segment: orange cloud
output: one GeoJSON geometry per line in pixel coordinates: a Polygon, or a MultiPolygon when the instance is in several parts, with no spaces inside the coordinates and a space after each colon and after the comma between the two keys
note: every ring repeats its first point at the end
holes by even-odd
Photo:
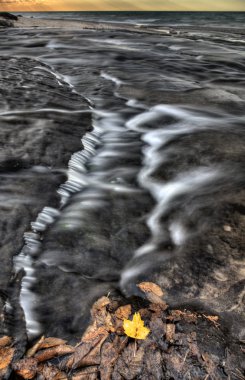
{"type": "Polygon", "coordinates": [[[124,10],[174,10],[192,10],[199,11],[197,10],[216,11],[220,10],[229,11],[245,11],[245,4],[244,0],[196,0],[142,0],[139,2],[127,0],[60,0],[62,1],[54,0],[0,0],[0,10],[19,11],[51,11],[49,10],[58,11],[90,11],[88,10],[94,11],[113,10],[117,11],[124,10]]]}
{"type": "Polygon", "coordinates": [[[10,11],[14,12],[15,11],[19,12],[23,11],[32,12],[39,11],[39,12],[52,10],[48,4],[49,3],[45,0],[0,0],[0,11],[10,11]]]}

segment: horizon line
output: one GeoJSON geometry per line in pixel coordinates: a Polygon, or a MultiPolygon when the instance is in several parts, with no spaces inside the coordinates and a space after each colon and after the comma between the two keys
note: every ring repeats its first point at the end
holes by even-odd
{"type": "Polygon", "coordinates": [[[136,13],[145,12],[173,12],[171,13],[181,12],[185,13],[187,12],[200,13],[198,12],[213,13],[220,13],[218,12],[227,13],[233,12],[240,13],[245,13],[245,10],[209,10],[211,11],[203,10],[153,10],[124,10],[115,10],[111,9],[105,10],[94,10],[90,9],[92,10],[63,10],[65,11],[59,10],[50,10],[40,11],[36,10],[28,11],[20,11],[22,10],[16,11],[10,11],[12,10],[6,11],[2,11],[2,13],[6,12],[19,13],[17,12],[28,13],[45,13],[60,12],[64,13],[75,12],[138,12],[136,13]]]}

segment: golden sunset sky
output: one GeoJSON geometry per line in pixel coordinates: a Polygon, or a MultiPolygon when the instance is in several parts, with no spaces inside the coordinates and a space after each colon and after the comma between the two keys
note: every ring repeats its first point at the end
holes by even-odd
{"type": "Polygon", "coordinates": [[[149,11],[147,10],[176,11],[222,11],[245,11],[245,0],[140,0],[139,2],[128,0],[59,0],[0,0],[0,11],[10,11],[14,12],[29,11],[87,11],[96,11],[111,10],[115,11],[132,10],[140,11],[142,10],[149,11]]]}

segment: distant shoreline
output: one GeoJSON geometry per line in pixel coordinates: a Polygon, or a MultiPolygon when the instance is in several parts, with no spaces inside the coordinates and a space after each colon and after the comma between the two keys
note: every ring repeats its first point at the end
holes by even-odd
{"type": "Polygon", "coordinates": [[[180,35],[188,33],[204,33],[211,32],[218,33],[222,32],[231,33],[245,35],[245,29],[238,26],[233,27],[233,26],[216,25],[212,26],[208,25],[191,25],[193,26],[179,24],[177,25],[160,25],[137,23],[136,24],[124,22],[99,21],[95,20],[89,21],[79,20],[70,18],[68,19],[61,18],[29,17],[23,16],[17,19],[19,20],[14,22],[14,27],[19,29],[40,28],[74,30],[100,30],[123,31],[146,34],[169,35],[175,34],[180,35]]]}
{"type": "Polygon", "coordinates": [[[245,9],[244,11],[201,11],[186,11],[188,10],[182,11],[170,11],[165,10],[165,11],[158,10],[138,11],[123,10],[123,11],[103,10],[104,11],[86,10],[75,10],[71,11],[26,11],[10,12],[14,14],[27,13],[78,13],[76,12],[83,13],[130,13],[158,13],[245,13],[245,9]]]}
{"type": "Polygon", "coordinates": [[[59,29],[82,30],[86,29],[103,30],[125,30],[134,32],[153,33],[170,34],[171,27],[154,28],[154,26],[149,27],[145,25],[136,25],[124,23],[103,22],[91,21],[87,22],[74,20],[71,19],[67,20],[63,19],[37,18],[30,18],[23,16],[18,19],[14,24],[15,28],[44,28],[59,29]]]}

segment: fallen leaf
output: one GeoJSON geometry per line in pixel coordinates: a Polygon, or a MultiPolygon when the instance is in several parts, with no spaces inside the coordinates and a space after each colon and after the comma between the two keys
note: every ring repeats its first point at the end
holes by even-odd
{"type": "Polygon", "coordinates": [[[204,317],[208,320],[216,326],[214,327],[218,327],[220,326],[218,322],[219,318],[218,316],[208,316],[203,314],[204,317]]]}
{"type": "Polygon", "coordinates": [[[161,288],[157,285],[153,283],[149,282],[143,282],[137,285],[139,287],[142,292],[144,292],[146,297],[151,303],[159,305],[162,310],[166,310],[168,307],[168,306],[164,300],[163,301],[162,297],[164,294],[161,288]]]}
{"type": "Polygon", "coordinates": [[[166,333],[166,325],[162,320],[161,318],[155,318],[150,320],[150,328],[153,339],[153,340],[158,346],[162,348],[165,347],[166,349],[166,342],[164,338],[164,336],[166,333]]]}
{"type": "Polygon", "coordinates": [[[140,314],[141,318],[147,319],[151,319],[152,315],[151,311],[147,308],[142,308],[137,312],[140,314]]]}
{"type": "Polygon", "coordinates": [[[118,309],[120,304],[119,303],[118,301],[114,300],[110,300],[110,305],[109,303],[106,307],[109,312],[113,313],[118,309]]]}
{"type": "Polygon", "coordinates": [[[11,345],[12,340],[11,339],[9,336],[4,336],[0,338],[0,348],[5,347],[9,345],[11,345]]]}
{"type": "MultiPolygon", "coordinates": [[[[63,372],[58,372],[52,379],[53,380],[68,380],[68,379],[67,375],[63,372]]],[[[48,380],[51,378],[47,378],[47,380],[48,380]]]]}
{"type": "Polygon", "coordinates": [[[98,378],[98,367],[96,366],[91,366],[87,368],[85,368],[73,374],[72,378],[70,379],[75,380],[97,380],[98,378]]]}
{"type": "Polygon", "coordinates": [[[101,348],[103,344],[107,338],[109,334],[108,332],[107,335],[103,336],[103,338],[98,342],[96,346],[92,348],[92,349],[80,362],[76,363],[76,368],[78,368],[82,366],[88,366],[99,365],[101,360],[101,348]]]}
{"type": "Polygon", "coordinates": [[[41,344],[45,338],[46,337],[42,336],[35,345],[28,350],[26,355],[27,357],[31,357],[35,355],[39,348],[41,344]]]}
{"type": "Polygon", "coordinates": [[[147,293],[147,292],[152,293],[158,296],[158,297],[162,297],[164,294],[162,290],[157,284],[150,282],[143,282],[139,284],[136,285],[144,292],[147,293]]]}
{"type": "Polygon", "coordinates": [[[82,341],[78,346],[76,346],[74,353],[67,359],[62,367],[66,368],[73,369],[79,368],[82,364],[84,359],[90,354],[94,350],[95,350],[97,345],[100,347],[109,334],[104,328],[103,330],[103,334],[101,330],[101,334],[96,334],[94,338],[89,340],[88,339],[88,334],[86,340],[82,341]]]}
{"type": "Polygon", "coordinates": [[[108,331],[102,326],[97,328],[96,323],[94,323],[90,328],[86,330],[85,334],[83,336],[81,341],[84,342],[89,342],[95,339],[99,336],[101,336],[101,338],[106,335],[107,336],[108,335],[108,331]]]}
{"type": "Polygon", "coordinates": [[[99,300],[94,303],[92,308],[91,310],[91,314],[94,319],[100,311],[104,310],[106,306],[110,304],[110,299],[107,297],[104,296],[99,299],[99,300]]]}
{"type": "Polygon", "coordinates": [[[113,317],[113,321],[115,332],[119,335],[124,335],[123,322],[123,320],[128,319],[131,313],[132,313],[132,309],[131,305],[126,305],[118,308],[117,308],[112,316],[113,317]]]}
{"type": "Polygon", "coordinates": [[[175,325],[173,324],[166,324],[166,340],[170,342],[173,341],[175,333],[175,325]]]}
{"type": "MultiPolygon", "coordinates": [[[[126,348],[119,357],[115,364],[113,373],[113,377],[108,377],[104,380],[111,380],[111,378],[116,379],[141,379],[142,369],[143,369],[144,355],[145,354],[144,349],[142,346],[135,352],[135,344],[131,342],[126,348]],[[120,377],[118,376],[120,373],[120,377]]],[[[143,377],[146,379],[152,379],[152,377],[143,377]]],[[[100,377],[102,378],[104,379],[104,377],[100,377]]]]}
{"type": "Polygon", "coordinates": [[[125,347],[126,347],[128,339],[124,337],[115,336],[115,339],[112,341],[106,341],[102,347],[101,352],[101,362],[99,368],[100,378],[104,380],[111,380],[111,376],[113,372],[114,366],[120,354],[125,347]]]}
{"type": "MultiPolygon", "coordinates": [[[[161,307],[161,305],[154,303],[150,303],[148,312],[151,311],[152,313],[152,310],[155,314],[152,316],[157,317],[161,317],[163,309],[163,307],[161,307]]],[[[164,310],[166,310],[168,306],[165,303],[166,307],[164,310]]]]}
{"type": "Polygon", "coordinates": [[[36,376],[37,372],[37,360],[33,358],[27,358],[20,360],[16,363],[14,363],[12,367],[16,374],[26,380],[32,379],[36,376]]]}
{"type": "Polygon", "coordinates": [[[146,339],[146,338],[150,332],[150,330],[144,326],[144,322],[141,318],[140,314],[139,313],[135,313],[132,320],[133,321],[124,319],[123,324],[124,330],[126,335],[132,338],[139,339],[146,339]]]}
{"type": "Polygon", "coordinates": [[[7,368],[11,362],[14,354],[14,348],[6,347],[8,348],[4,347],[0,349],[0,370],[4,370],[7,369],[7,368]]]}
{"type": "Polygon", "coordinates": [[[216,365],[209,354],[207,353],[202,353],[202,355],[201,355],[204,362],[205,368],[208,374],[211,375],[214,373],[217,367],[216,365]]]}
{"type": "Polygon", "coordinates": [[[196,342],[190,342],[189,345],[190,350],[192,355],[198,357],[196,358],[200,358],[200,353],[196,342]]]}
{"type": "Polygon", "coordinates": [[[176,320],[174,321],[182,320],[182,319],[189,323],[193,323],[197,322],[198,315],[197,314],[186,311],[176,310],[172,310],[167,318],[169,320],[176,320]]]}
{"type": "Polygon", "coordinates": [[[124,305],[126,306],[122,306],[117,309],[115,313],[116,318],[120,319],[121,320],[128,319],[132,311],[132,309],[131,305],[124,305]]]}
{"type": "Polygon", "coordinates": [[[103,327],[109,331],[110,331],[114,332],[111,313],[107,311],[107,307],[110,303],[110,301],[108,297],[102,297],[96,302],[94,304],[91,311],[91,315],[97,327],[103,326],[103,327]]]}
{"type": "Polygon", "coordinates": [[[45,338],[41,343],[39,347],[39,349],[42,349],[49,348],[61,345],[65,345],[67,342],[67,341],[62,339],[51,337],[47,337],[49,338],[45,338]]]}
{"type": "Polygon", "coordinates": [[[57,356],[61,356],[72,353],[75,351],[75,348],[71,346],[65,345],[60,345],[62,346],[58,346],[50,348],[40,351],[35,355],[35,359],[39,362],[42,362],[53,358],[57,356]]]}
{"type": "Polygon", "coordinates": [[[168,358],[168,364],[170,364],[173,369],[178,373],[181,374],[183,370],[184,362],[183,363],[183,358],[178,355],[178,354],[174,352],[169,355],[168,358]]]}
{"type": "Polygon", "coordinates": [[[48,364],[41,364],[40,366],[39,364],[37,371],[39,375],[42,375],[45,380],[67,380],[67,375],[63,372],[62,372],[56,367],[52,365],[48,364]]]}

